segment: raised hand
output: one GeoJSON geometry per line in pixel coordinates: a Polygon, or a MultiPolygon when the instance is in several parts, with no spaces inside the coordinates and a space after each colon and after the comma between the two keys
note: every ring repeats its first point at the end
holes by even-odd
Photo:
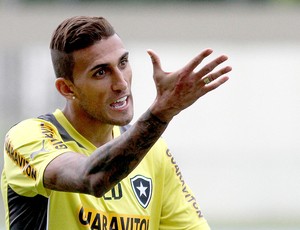
{"type": "Polygon", "coordinates": [[[198,71],[194,71],[205,58],[212,54],[213,50],[211,49],[206,49],[195,57],[187,64],[182,68],[173,72],[166,72],[162,70],[160,59],[154,51],[150,50],[147,51],[151,58],[153,66],[153,77],[156,85],[157,95],[155,100],[150,109],[151,113],[158,117],[161,121],[169,122],[172,118],[183,110],[191,105],[201,97],[207,93],[215,89],[224,83],[230,78],[224,75],[232,70],[231,66],[227,66],[213,72],[215,68],[228,59],[227,55],[222,55],[218,57],[204,66],[198,71]]]}

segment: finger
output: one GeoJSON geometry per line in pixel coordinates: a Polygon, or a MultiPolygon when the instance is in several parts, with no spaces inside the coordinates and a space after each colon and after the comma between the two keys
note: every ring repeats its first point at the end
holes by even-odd
{"type": "Polygon", "coordinates": [[[201,78],[201,76],[205,76],[206,75],[215,69],[215,67],[216,67],[227,60],[228,60],[228,57],[226,55],[222,55],[220,56],[206,65],[198,71],[197,76],[198,74],[201,78]]]}
{"type": "Polygon", "coordinates": [[[210,55],[213,51],[212,49],[207,49],[203,51],[190,61],[183,69],[187,71],[188,72],[192,72],[203,60],[205,58],[210,55]]]}
{"type": "Polygon", "coordinates": [[[156,53],[152,50],[148,49],[147,52],[148,53],[150,57],[152,62],[153,68],[154,73],[158,71],[162,71],[160,59],[156,53]]]}
{"type": "Polygon", "coordinates": [[[214,73],[210,74],[204,78],[202,80],[204,85],[205,85],[209,84],[217,79],[222,76],[226,74],[232,70],[232,67],[228,66],[225,67],[214,73]]]}
{"type": "Polygon", "coordinates": [[[205,86],[206,90],[206,93],[211,91],[217,88],[229,80],[229,77],[227,76],[222,76],[211,83],[205,86]]]}

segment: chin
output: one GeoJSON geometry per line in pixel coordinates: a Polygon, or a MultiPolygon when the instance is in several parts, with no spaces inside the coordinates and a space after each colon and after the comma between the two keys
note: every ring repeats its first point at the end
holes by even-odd
{"type": "Polygon", "coordinates": [[[112,123],[113,125],[122,126],[128,125],[132,120],[133,119],[133,115],[129,116],[126,117],[124,115],[122,118],[117,120],[113,120],[112,123]]]}
{"type": "Polygon", "coordinates": [[[111,125],[122,126],[126,126],[126,125],[130,124],[131,120],[129,121],[115,121],[111,122],[111,125]]]}

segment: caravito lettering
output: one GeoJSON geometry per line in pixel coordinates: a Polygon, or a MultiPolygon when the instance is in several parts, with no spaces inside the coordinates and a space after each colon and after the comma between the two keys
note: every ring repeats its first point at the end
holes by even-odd
{"type": "Polygon", "coordinates": [[[194,196],[192,195],[188,189],[178,165],[177,164],[169,149],[167,149],[166,154],[170,159],[171,162],[174,166],[176,175],[177,175],[182,185],[182,191],[187,201],[187,202],[192,203],[192,205],[194,208],[199,218],[203,216],[201,210],[200,210],[196,200],[194,196]]]}
{"type": "Polygon", "coordinates": [[[94,210],[90,210],[84,209],[83,207],[79,210],[78,217],[81,224],[86,226],[87,225],[89,226],[91,230],[148,230],[149,228],[149,217],[147,216],[136,216],[122,215],[114,213],[107,213],[99,211],[94,210]]]}
{"type": "Polygon", "coordinates": [[[5,150],[7,154],[10,158],[18,167],[22,169],[22,172],[28,177],[32,179],[36,180],[37,176],[37,172],[35,168],[34,167],[30,165],[29,161],[17,151],[14,148],[10,140],[9,141],[9,137],[5,137],[7,138],[5,146],[5,150]]]}
{"type": "Polygon", "coordinates": [[[41,123],[40,125],[43,135],[44,133],[45,138],[50,139],[50,141],[56,149],[67,149],[67,147],[61,140],[57,139],[54,131],[51,127],[44,123],[41,123]]]}

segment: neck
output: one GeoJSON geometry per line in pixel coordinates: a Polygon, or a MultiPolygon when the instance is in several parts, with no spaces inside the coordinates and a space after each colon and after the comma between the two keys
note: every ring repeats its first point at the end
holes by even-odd
{"type": "Polygon", "coordinates": [[[65,116],[72,125],[77,131],[78,132],[88,140],[97,147],[99,147],[113,139],[113,127],[115,126],[108,124],[104,124],[94,119],[91,119],[86,116],[82,116],[71,109],[70,106],[66,106],[62,111],[65,116]]]}

